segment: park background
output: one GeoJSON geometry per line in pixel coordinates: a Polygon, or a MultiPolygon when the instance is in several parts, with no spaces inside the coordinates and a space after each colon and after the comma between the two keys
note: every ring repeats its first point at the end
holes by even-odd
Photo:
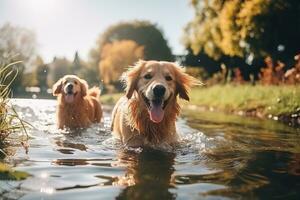
{"type": "Polygon", "coordinates": [[[277,199],[300,199],[299,187],[300,179],[300,140],[299,136],[300,118],[300,57],[299,52],[300,0],[109,0],[0,0],[0,199],[82,199],[83,195],[87,199],[277,199]],[[111,112],[117,99],[124,93],[118,77],[139,59],[176,61],[185,71],[205,83],[190,90],[190,102],[180,101],[182,112],[176,123],[181,143],[171,152],[145,148],[127,149],[111,137],[111,112]],[[90,86],[99,86],[102,90],[101,98],[104,114],[102,122],[82,130],[58,130],[56,126],[56,102],[51,93],[52,84],[65,74],[75,74],[87,80],[90,86]]]}
{"type": "Polygon", "coordinates": [[[10,86],[12,92],[10,97],[52,98],[51,87],[58,79],[67,74],[74,74],[88,81],[90,86],[96,85],[102,88],[102,102],[113,104],[123,90],[119,79],[123,72],[140,59],[174,61],[185,67],[186,72],[200,79],[205,85],[191,91],[191,104],[212,111],[222,111],[282,121],[293,126],[300,126],[300,94],[299,90],[300,76],[300,29],[300,3],[296,0],[251,0],[247,1],[233,0],[214,0],[140,1],[133,0],[125,1],[64,1],[48,0],[42,1],[30,0],[26,1],[14,0],[10,1],[0,0],[0,66],[3,68],[9,64],[18,62],[10,66],[11,70],[2,72],[3,86],[15,79],[10,86]]]}

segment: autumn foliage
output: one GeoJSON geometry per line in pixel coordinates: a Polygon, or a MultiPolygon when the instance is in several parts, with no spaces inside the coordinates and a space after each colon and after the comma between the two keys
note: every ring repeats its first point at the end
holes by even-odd
{"type": "Polygon", "coordinates": [[[287,84],[292,85],[299,84],[300,82],[300,54],[296,55],[295,58],[296,63],[291,69],[285,70],[287,71],[284,70],[285,64],[279,61],[277,61],[275,65],[271,57],[267,57],[265,60],[266,67],[265,67],[261,69],[260,80],[263,85],[272,85],[287,84]]]}
{"type": "Polygon", "coordinates": [[[295,56],[296,63],[294,67],[294,68],[288,70],[284,75],[284,79],[286,84],[300,84],[300,54],[299,54],[295,56]]]}
{"type": "Polygon", "coordinates": [[[264,63],[260,68],[260,72],[258,78],[258,80],[253,77],[254,76],[250,77],[250,80],[245,80],[242,70],[238,67],[234,68],[227,68],[226,65],[222,64],[219,71],[215,73],[209,78],[208,77],[203,70],[195,70],[199,68],[189,67],[187,71],[188,73],[205,80],[206,85],[211,85],[227,83],[232,83],[236,85],[244,84],[249,83],[249,81],[253,84],[258,83],[262,85],[296,85],[300,84],[300,53],[294,57],[295,62],[291,67],[279,60],[275,61],[271,57],[267,57],[264,59],[264,63]]]}
{"type": "Polygon", "coordinates": [[[127,67],[133,64],[140,59],[144,58],[144,47],[139,45],[135,42],[131,40],[123,40],[119,41],[115,41],[111,43],[107,43],[103,48],[101,55],[101,60],[99,64],[100,75],[105,85],[114,85],[118,83],[121,75],[125,71],[127,67]]]}

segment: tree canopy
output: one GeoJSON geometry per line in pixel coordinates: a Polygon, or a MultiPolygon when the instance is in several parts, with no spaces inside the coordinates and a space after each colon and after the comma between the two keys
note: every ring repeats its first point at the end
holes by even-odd
{"type": "Polygon", "coordinates": [[[48,77],[49,69],[47,64],[45,64],[40,56],[38,56],[36,60],[35,77],[36,75],[37,85],[43,90],[47,90],[48,86],[48,77]]]}
{"type": "Polygon", "coordinates": [[[16,61],[22,61],[22,63],[19,63],[12,66],[13,72],[8,76],[7,81],[9,82],[13,78],[15,73],[17,73],[17,77],[14,80],[11,86],[15,93],[17,88],[18,92],[24,89],[22,86],[23,74],[25,70],[25,67],[30,67],[30,64],[36,55],[36,43],[37,45],[35,34],[31,31],[27,29],[17,26],[13,26],[9,24],[4,24],[0,29],[0,68],[8,64],[12,63],[16,61]]]}
{"type": "Polygon", "coordinates": [[[86,80],[91,85],[97,85],[99,84],[99,80],[98,73],[99,75],[98,68],[99,67],[94,67],[92,64],[81,59],[78,52],[75,52],[74,58],[72,63],[71,66],[70,73],[73,74],[74,74],[86,80]]]}
{"type": "Polygon", "coordinates": [[[107,43],[103,48],[103,50],[101,56],[101,60],[99,66],[100,71],[102,79],[105,85],[106,84],[114,84],[118,83],[121,75],[128,67],[144,57],[144,47],[139,45],[135,42],[131,40],[123,40],[119,41],[115,41],[112,43],[107,43]]]}
{"type": "Polygon", "coordinates": [[[0,28],[0,63],[3,65],[10,63],[17,60],[19,61],[23,61],[23,63],[28,64],[32,58],[34,58],[36,54],[36,46],[37,44],[35,34],[31,31],[27,29],[17,26],[13,26],[7,23],[1,27],[0,28]]]}
{"type": "Polygon", "coordinates": [[[115,24],[107,28],[107,30],[102,33],[99,37],[95,48],[90,51],[90,56],[95,64],[99,63],[100,59],[104,46],[108,43],[112,43],[116,41],[127,40],[131,40],[135,42],[140,46],[144,46],[144,58],[148,60],[153,59],[158,60],[162,60],[173,61],[174,59],[170,48],[167,43],[166,39],[165,39],[161,30],[156,25],[151,23],[147,21],[131,21],[129,22],[123,22],[115,24]]]}
{"type": "Polygon", "coordinates": [[[49,74],[48,85],[52,86],[56,81],[63,77],[63,76],[71,73],[71,67],[72,63],[67,59],[65,57],[61,58],[54,57],[53,61],[49,64],[49,74]]]}
{"type": "Polygon", "coordinates": [[[300,29],[300,2],[297,0],[277,0],[275,1],[269,0],[192,0],[191,3],[195,11],[195,17],[185,28],[185,33],[183,41],[186,47],[192,49],[195,55],[202,51],[217,61],[221,56],[240,57],[250,60],[254,58],[270,56],[277,58],[284,59],[290,58],[300,51],[300,39],[299,35],[300,29]]]}

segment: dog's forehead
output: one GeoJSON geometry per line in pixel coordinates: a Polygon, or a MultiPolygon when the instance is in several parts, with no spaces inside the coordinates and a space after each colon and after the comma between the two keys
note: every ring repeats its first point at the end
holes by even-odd
{"type": "Polygon", "coordinates": [[[69,82],[73,82],[80,79],[77,78],[79,77],[73,76],[68,76],[64,78],[64,80],[69,82]]]}
{"type": "Polygon", "coordinates": [[[145,70],[146,72],[163,73],[172,73],[172,64],[168,62],[162,62],[154,61],[150,61],[152,62],[148,62],[145,66],[145,70]]]}

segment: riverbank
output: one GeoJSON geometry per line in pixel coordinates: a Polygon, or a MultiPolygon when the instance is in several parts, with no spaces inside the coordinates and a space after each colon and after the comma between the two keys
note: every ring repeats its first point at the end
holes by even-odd
{"type": "MultiPolygon", "coordinates": [[[[266,86],[258,85],[254,86],[250,85],[214,85],[216,86],[195,88],[190,93],[190,97],[191,101],[188,103],[182,100],[182,103],[186,108],[215,111],[238,114],[239,115],[256,117],[261,118],[268,118],[279,121],[294,127],[300,127],[300,86],[266,86]]],[[[114,104],[119,99],[122,94],[106,94],[101,97],[101,101],[105,104],[114,104]]]]}
{"type": "Polygon", "coordinates": [[[195,88],[191,93],[191,104],[210,110],[215,110],[247,116],[252,116],[260,118],[269,118],[283,122],[291,126],[296,127],[300,126],[300,86],[266,86],[258,85],[254,86],[250,85],[216,85],[211,87],[195,88]]]}

